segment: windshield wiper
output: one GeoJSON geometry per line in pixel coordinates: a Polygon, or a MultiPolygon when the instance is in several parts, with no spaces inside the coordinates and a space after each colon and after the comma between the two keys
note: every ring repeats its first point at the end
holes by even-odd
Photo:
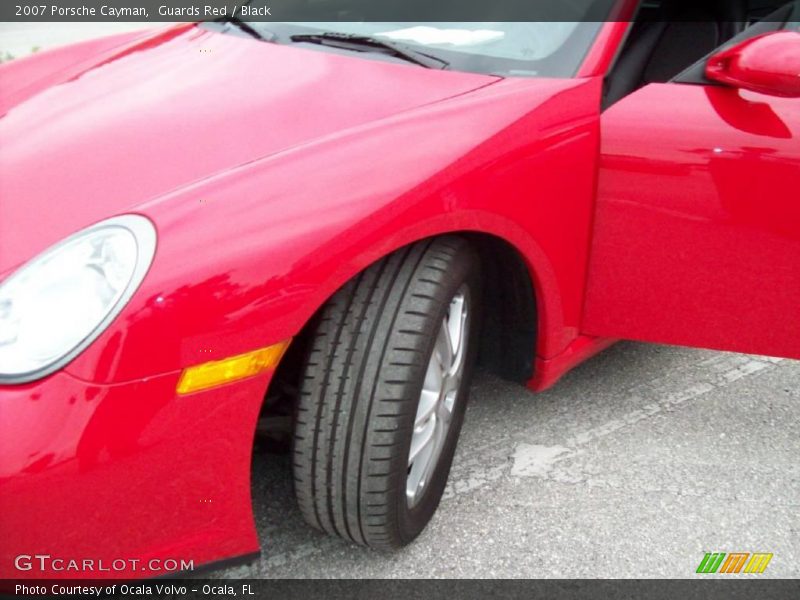
{"type": "Polygon", "coordinates": [[[364,35],[335,32],[323,32],[311,34],[296,34],[289,37],[294,42],[305,42],[358,51],[365,51],[372,50],[382,52],[427,68],[446,69],[450,64],[445,60],[410,48],[401,44],[364,35]]]}
{"type": "Polygon", "coordinates": [[[226,16],[215,19],[215,22],[226,24],[233,26],[256,39],[269,42],[274,40],[274,34],[269,33],[266,35],[262,34],[246,22],[234,16],[226,16]]]}

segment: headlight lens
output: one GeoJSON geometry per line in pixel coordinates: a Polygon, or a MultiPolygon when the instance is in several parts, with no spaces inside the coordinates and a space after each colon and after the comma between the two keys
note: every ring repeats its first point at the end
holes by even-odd
{"type": "Polygon", "coordinates": [[[40,378],[60,368],[75,357],[99,335],[122,309],[138,287],[147,271],[154,255],[156,240],[155,230],[150,220],[138,215],[125,215],[101,222],[74,235],[46,251],[22,267],[0,285],[0,383],[20,383],[40,378]]]}

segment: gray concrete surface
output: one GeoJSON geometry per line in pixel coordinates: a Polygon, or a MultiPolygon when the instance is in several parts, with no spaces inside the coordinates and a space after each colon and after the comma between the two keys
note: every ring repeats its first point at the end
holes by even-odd
{"type": "Polygon", "coordinates": [[[289,457],[265,454],[255,459],[253,493],[263,557],[253,565],[215,572],[215,577],[540,577],[692,577],[705,551],[763,551],[775,554],[763,577],[799,577],[800,569],[800,362],[622,342],[575,370],[550,391],[537,395],[481,372],[477,376],[446,496],[431,524],[413,544],[398,553],[383,554],[327,537],[305,526],[293,501],[289,457]]]}

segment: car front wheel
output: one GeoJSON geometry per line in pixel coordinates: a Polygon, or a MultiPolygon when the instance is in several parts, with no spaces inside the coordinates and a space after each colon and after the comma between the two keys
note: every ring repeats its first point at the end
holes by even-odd
{"type": "Polygon", "coordinates": [[[322,310],[304,366],[293,441],[295,492],[304,518],[316,528],[361,544],[379,548],[396,548],[411,542],[422,530],[435,512],[445,487],[463,418],[475,348],[479,286],[478,259],[468,242],[460,237],[449,236],[417,243],[380,260],[342,288],[322,310]]]}

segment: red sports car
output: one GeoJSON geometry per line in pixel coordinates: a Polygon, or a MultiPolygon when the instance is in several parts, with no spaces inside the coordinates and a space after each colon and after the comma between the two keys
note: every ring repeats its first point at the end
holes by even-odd
{"type": "Polygon", "coordinates": [[[445,485],[462,421],[473,361],[535,390],[545,389],[576,364],[620,338],[800,358],[800,4],[749,0],[671,5],[620,0],[605,22],[211,22],[108,37],[34,55],[0,66],[0,573],[4,577],[83,576],[151,576],[259,552],[250,496],[251,455],[258,419],[283,414],[291,422],[296,497],[305,519],[316,528],[371,547],[394,548],[414,540],[434,513],[445,485]]]}

